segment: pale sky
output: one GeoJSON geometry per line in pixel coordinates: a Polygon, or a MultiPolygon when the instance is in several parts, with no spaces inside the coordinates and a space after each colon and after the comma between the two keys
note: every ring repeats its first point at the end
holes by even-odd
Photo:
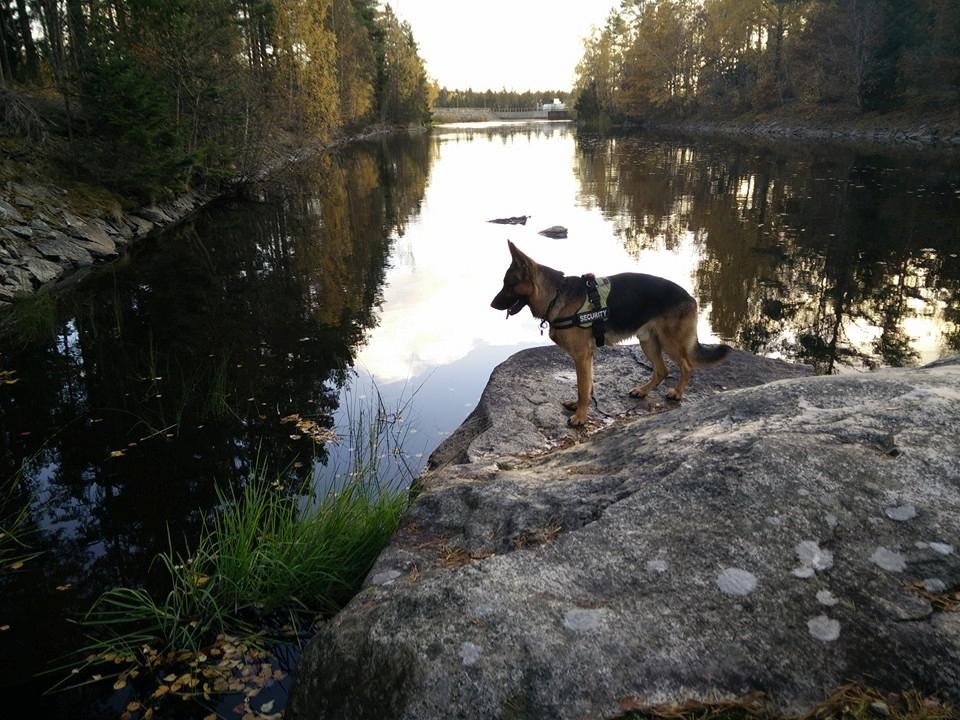
{"type": "Polygon", "coordinates": [[[611,9],[620,5],[618,0],[392,0],[388,3],[400,18],[409,22],[430,76],[449,88],[536,90],[569,90],[572,86],[575,67],[582,54],[582,39],[590,33],[592,25],[602,25],[611,9]]]}

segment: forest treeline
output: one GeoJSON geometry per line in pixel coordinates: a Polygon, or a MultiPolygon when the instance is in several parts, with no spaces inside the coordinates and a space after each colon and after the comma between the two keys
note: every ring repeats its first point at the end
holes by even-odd
{"type": "Polygon", "coordinates": [[[714,117],[775,110],[788,104],[818,107],[833,105],[853,114],[872,111],[886,112],[907,106],[928,109],[956,108],[960,84],[960,3],[955,0],[625,0],[585,42],[585,51],[577,68],[576,107],[581,118],[637,119],[707,115],[714,117]]]}
{"type": "Polygon", "coordinates": [[[376,0],[0,0],[0,119],[22,131],[41,133],[51,123],[64,138],[61,153],[77,174],[129,195],[149,199],[167,190],[236,175],[256,166],[264,147],[289,132],[299,141],[322,139],[374,123],[417,124],[428,120],[431,88],[409,24],[398,19],[389,5],[379,8],[376,0]]]}
{"type": "Polygon", "coordinates": [[[473,108],[487,108],[493,110],[531,110],[538,109],[545,103],[550,103],[557,98],[565,102],[570,94],[568,90],[514,91],[504,89],[497,91],[489,89],[482,91],[451,89],[442,86],[437,92],[435,102],[435,107],[452,108],[458,107],[473,108]]]}

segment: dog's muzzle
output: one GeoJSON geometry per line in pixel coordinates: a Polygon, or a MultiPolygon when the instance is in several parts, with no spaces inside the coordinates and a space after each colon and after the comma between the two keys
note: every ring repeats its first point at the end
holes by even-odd
{"type": "Polygon", "coordinates": [[[507,310],[507,318],[518,313],[526,306],[527,302],[525,298],[515,296],[502,290],[491,302],[491,307],[498,310],[507,310]]]}

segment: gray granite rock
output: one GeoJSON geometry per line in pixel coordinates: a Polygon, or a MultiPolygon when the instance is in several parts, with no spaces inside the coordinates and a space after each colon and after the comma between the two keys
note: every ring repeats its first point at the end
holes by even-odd
{"type": "Polygon", "coordinates": [[[0,219],[5,223],[23,223],[24,219],[20,212],[15,207],[4,200],[0,199],[0,219]]]}
{"type": "Polygon", "coordinates": [[[64,267],[54,262],[41,258],[26,258],[22,263],[22,267],[27,270],[34,279],[37,285],[40,285],[60,277],[64,272],[64,267]]]}
{"type": "Polygon", "coordinates": [[[32,292],[33,288],[33,283],[31,274],[25,268],[19,267],[0,267],[0,300],[11,302],[19,295],[32,292]]]}
{"type": "Polygon", "coordinates": [[[76,240],[69,238],[60,232],[51,232],[48,236],[42,238],[34,243],[34,247],[46,258],[68,262],[78,266],[85,266],[93,263],[93,257],[87,250],[81,247],[76,240]]]}
{"type": "Polygon", "coordinates": [[[619,699],[633,695],[653,704],[736,696],[763,689],[787,712],[804,712],[836,686],[859,679],[890,692],[915,687],[960,701],[960,624],[955,613],[938,612],[909,585],[935,577],[947,588],[960,588],[960,460],[960,363],[848,376],[802,377],[803,370],[737,353],[726,366],[696,371],[688,396],[678,408],[655,396],[645,406],[622,396],[639,374],[632,348],[615,348],[599,354],[597,396],[607,425],[588,435],[565,428],[559,403],[574,391],[570,361],[553,348],[521,352],[495,370],[476,411],[435,456],[396,535],[375,563],[370,578],[394,577],[390,584],[370,584],[340,613],[324,625],[302,656],[286,717],[290,720],[333,718],[503,718],[521,707],[525,718],[609,717],[618,713],[619,699]],[[915,506],[916,516],[895,521],[884,516],[884,507],[915,506]],[[878,439],[895,434],[900,453],[891,457],[878,439]],[[799,558],[813,577],[793,577],[799,558]],[[449,563],[453,547],[467,563],[449,563]]]}
{"type": "Polygon", "coordinates": [[[156,224],[167,224],[173,221],[173,218],[162,209],[156,205],[152,205],[138,209],[138,214],[156,224]]]}
{"type": "Polygon", "coordinates": [[[148,234],[154,229],[155,225],[153,222],[135,214],[128,214],[124,216],[127,223],[131,226],[133,231],[136,236],[143,236],[148,234]]]}
{"type": "Polygon", "coordinates": [[[107,258],[115,256],[117,252],[116,243],[99,225],[90,222],[77,225],[71,225],[68,230],[69,234],[78,240],[77,244],[96,258],[107,258]]]}

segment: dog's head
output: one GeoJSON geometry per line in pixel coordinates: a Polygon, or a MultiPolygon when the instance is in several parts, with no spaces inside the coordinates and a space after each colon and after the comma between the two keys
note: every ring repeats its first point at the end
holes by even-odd
{"type": "Polygon", "coordinates": [[[508,318],[522,310],[527,304],[534,290],[533,275],[535,271],[536,263],[530,258],[517,249],[513,243],[508,240],[512,261],[505,274],[502,288],[491,302],[491,307],[498,310],[506,310],[508,318]]]}

